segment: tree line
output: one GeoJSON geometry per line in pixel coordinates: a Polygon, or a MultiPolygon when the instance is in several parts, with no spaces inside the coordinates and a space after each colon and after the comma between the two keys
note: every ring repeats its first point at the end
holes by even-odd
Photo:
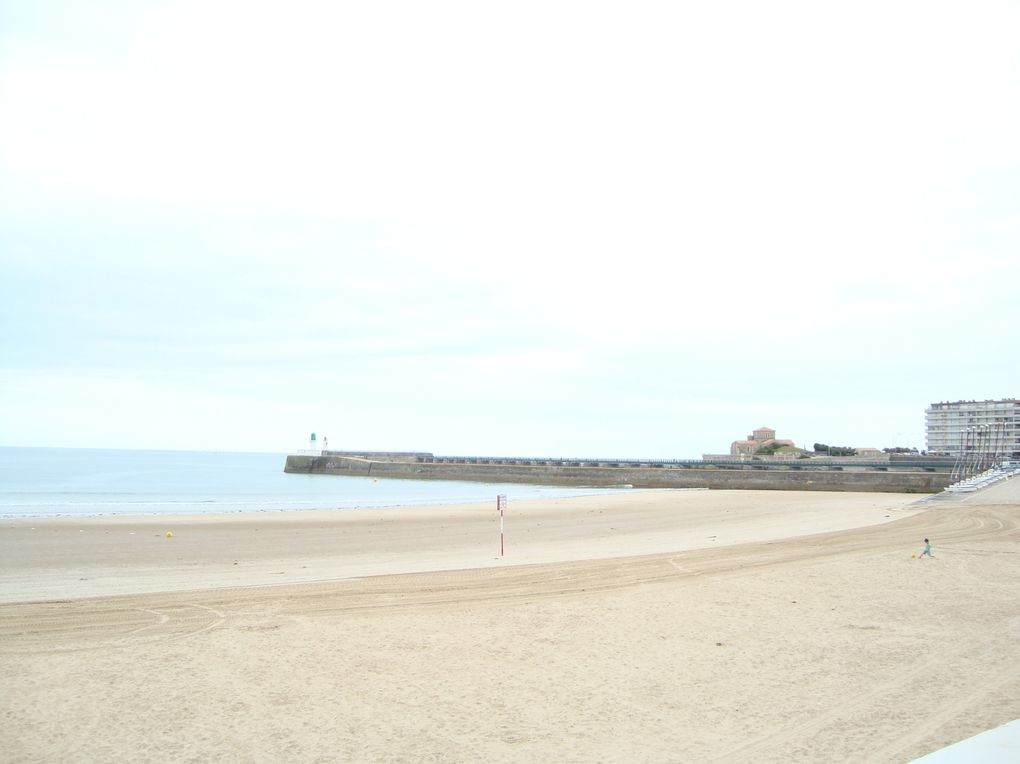
{"type": "Polygon", "coordinates": [[[857,450],[851,447],[830,446],[826,444],[818,443],[814,443],[813,449],[816,454],[823,453],[832,456],[857,456],[857,450]]]}

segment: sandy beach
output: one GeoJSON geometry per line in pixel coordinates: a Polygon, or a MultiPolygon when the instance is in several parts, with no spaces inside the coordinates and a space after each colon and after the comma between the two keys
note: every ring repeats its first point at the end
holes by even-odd
{"type": "Polygon", "coordinates": [[[11,761],[517,762],[849,761],[904,762],[1020,716],[1020,606],[1020,480],[976,494],[931,500],[908,495],[722,491],[625,491],[607,496],[511,503],[506,519],[506,555],[500,558],[495,505],[163,518],[0,520],[0,658],[6,688],[0,702],[4,759],[11,761]],[[914,559],[926,536],[932,539],[935,559],[914,559]]]}

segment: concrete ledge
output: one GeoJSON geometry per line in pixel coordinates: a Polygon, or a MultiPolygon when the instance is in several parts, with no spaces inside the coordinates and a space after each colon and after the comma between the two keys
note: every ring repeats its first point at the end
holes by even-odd
{"type": "Polygon", "coordinates": [[[1014,764],[1020,761],[1020,718],[994,729],[979,734],[914,760],[915,764],[969,764],[973,762],[984,764],[1014,764]]]}

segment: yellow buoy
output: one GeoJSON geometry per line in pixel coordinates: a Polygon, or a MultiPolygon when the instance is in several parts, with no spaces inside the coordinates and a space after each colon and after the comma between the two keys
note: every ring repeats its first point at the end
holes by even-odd
{"type": "Polygon", "coordinates": [[[172,531],[166,531],[165,533],[165,537],[167,538],[171,538],[174,536],[173,535],[172,531]]]}

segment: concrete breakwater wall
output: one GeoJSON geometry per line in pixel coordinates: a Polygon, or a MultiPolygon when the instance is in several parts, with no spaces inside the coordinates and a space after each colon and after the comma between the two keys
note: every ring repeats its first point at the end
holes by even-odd
{"type": "Polygon", "coordinates": [[[636,464],[614,466],[574,465],[565,463],[525,464],[519,460],[504,464],[388,459],[348,455],[327,454],[323,455],[293,455],[287,457],[285,472],[418,479],[459,480],[577,486],[583,485],[598,486],[631,485],[637,488],[691,488],[771,490],[862,491],[920,493],[933,493],[943,490],[950,482],[950,474],[943,470],[831,465],[812,467],[743,465],[727,468],[707,464],[701,467],[687,463],[682,466],[665,463],[653,466],[636,464]]]}

